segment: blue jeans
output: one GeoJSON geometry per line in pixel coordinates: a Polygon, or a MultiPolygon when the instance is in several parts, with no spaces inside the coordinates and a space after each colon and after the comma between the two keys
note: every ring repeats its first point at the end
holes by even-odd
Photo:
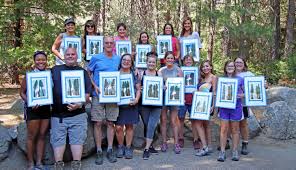
{"type": "Polygon", "coordinates": [[[140,113],[145,127],[146,127],[146,138],[151,139],[153,139],[154,133],[157,125],[160,119],[161,109],[160,107],[155,107],[147,106],[149,107],[143,106],[141,106],[140,109],[141,109],[140,113]]]}

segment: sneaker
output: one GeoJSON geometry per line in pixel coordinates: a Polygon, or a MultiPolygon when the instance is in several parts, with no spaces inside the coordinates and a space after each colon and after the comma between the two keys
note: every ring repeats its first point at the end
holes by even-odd
{"type": "Polygon", "coordinates": [[[175,150],[174,148],[175,154],[180,154],[181,152],[181,148],[179,144],[175,144],[175,150]]]}
{"type": "Polygon", "coordinates": [[[41,170],[45,169],[43,165],[41,164],[36,165],[38,164],[36,164],[34,168],[34,170],[41,170]]]}
{"type": "Polygon", "coordinates": [[[95,161],[95,164],[98,165],[102,165],[103,163],[103,152],[102,151],[98,151],[97,153],[97,157],[95,161]]]}
{"type": "Polygon", "coordinates": [[[248,155],[248,153],[249,153],[247,148],[248,142],[242,142],[241,154],[244,155],[248,155]]]}
{"type": "Polygon", "coordinates": [[[132,159],[133,157],[133,149],[130,147],[126,147],[125,150],[125,159],[132,159]]]}
{"type": "Polygon", "coordinates": [[[158,154],[158,151],[151,145],[149,148],[149,152],[153,154],[158,154]]]}
{"type": "Polygon", "coordinates": [[[163,143],[161,147],[161,151],[164,152],[166,152],[168,148],[168,147],[167,143],[163,143]]]}
{"type": "Polygon", "coordinates": [[[194,140],[193,142],[193,146],[195,150],[197,150],[201,148],[201,144],[199,140],[194,140]]]}
{"type": "Polygon", "coordinates": [[[117,160],[114,153],[113,149],[111,149],[107,151],[107,158],[110,163],[114,163],[118,161],[117,160]]]}
{"type": "Polygon", "coordinates": [[[64,168],[64,162],[62,161],[57,161],[59,162],[55,162],[54,166],[54,170],[63,170],[64,168]]]}
{"type": "Polygon", "coordinates": [[[208,153],[208,147],[205,147],[205,148],[198,150],[198,152],[194,155],[199,156],[206,156],[208,153]]]}
{"type": "Polygon", "coordinates": [[[150,156],[150,151],[147,149],[145,149],[143,153],[143,158],[144,160],[148,160],[150,156]]]}
{"type": "Polygon", "coordinates": [[[225,151],[220,151],[219,154],[217,161],[222,162],[224,162],[226,158],[226,154],[225,151]]]}
{"type": "Polygon", "coordinates": [[[119,158],[123,158],[125,151],[125,147],[122,145],[118,145],[116,157],[119,158]]]}
{"type": "Polygon", "coordinates": [[[71,169],[74,170],[80,170],[81,168],[81,161],[79,160],[75,160],[71,162],[71,169]]]}
{"type": "MultiPolygon", "coordinates": [[[[230,148],[230,144],[228,138],[227,140],[227,144],[226,142],[225,150],[231,149],[230,148]]],[[[217,149],[219,152],[221,150],[221,146],[218,146],[217,149]]]]}
{"type": "Polygon", "coordinates": [[[232,160],[235,161],[239,161],[239,155],[237,150],[234,150],[232,153],[232,160]]]}
{"type": "Polygon", "coordinates": [[[178,141],[178,143],[182,149],[184,146],[184,139],[182,138],[181,137],[178,141]]]}

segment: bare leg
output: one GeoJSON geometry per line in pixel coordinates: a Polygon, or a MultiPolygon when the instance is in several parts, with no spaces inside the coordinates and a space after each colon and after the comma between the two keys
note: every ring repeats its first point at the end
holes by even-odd
{"type": "Polygon", "coordinates": [[[113,145],[114,133],[114,123],[110,121],[107,121],[107,133],[108,147],[111,147],[111,149],[113,145]]]}
{"type": "Polygon", "coordinates": [[[196,123],[197,125],[196,121],[197,122],[196,120],[191,120],[192,130],[192,132],[194,140],[192,141],[197,141],[198,139],[198,133],[196,125],[197,127],[196,123]]]}
{"type": "Polygon", "coordinates": [[[101,122],[103,121],[98,121],[94,122],[94,136],[96,144],[97,149],[101,149],[102,137],[102,132],[101,128],[103,123],[101,122]]]}
{"type": "Polygon", "coordinates": [[[180,124],[179,129],[179,138],[182,139],[184,138],[184,120],[186,119],[182,118],[179,118],[180,122],[179,120],[180,124]]]}
{"type": "Polygon", "coordinates": [[[213,145],[212,144],[211,130],[210,125],[210,121],[204,121],[203,124],[205,130],[205,134],[208,147],[209,146],[213,145]]]}
{"type": "Polygon", "coordinates": [[[70,145],[72,154],[73,160],[79,160],[80,161],[82,156],[83,146],[84,145],[70,145]]]}
{"type": "Polygon", "coordinates": [[[65,151],[66,145],[61,145],[63,146],[59,146],[54,148],[53,147],[54,153],[55,162],[62,161],[63,161],[63,156],[65,151]]]}
{"type": "Polygon", "coordinates": [[[196,121],[196,126],[198,133],[199,136],[201,140],[203,147],[203,148],[207,147],[207,143],[205,134],[205,130],[203,125],[203,121],[201,120],[196,120],[197,122],[196,121]]]}
{"type": "Polygon", "coordinates": [[[230,122],[231,127],[232,141],[232,146],[233,150],[237,150],[238,149],[239,141],[239,122],[231,121],[233,122],[230,122]]]}
{"type": "Polygon", "coordinates": [[[34,152],[35,140],[38,134],[39,128],[40,120],[29,120],[31,121],[27,121],[27,145],[27,154],[28,166],[34,166],[34,160],[33,155],[34,157],[34,152]]]}
{"type": "Polygon", "coordinates": [[[128,124],[130,125],[125,125],[126,127],[126,146],[129,147],[131,146],[133,138],[134,129],[132,124],[128,124]]]}
{"type": "Polygon", "coordinates": [[[162,109],[161,114],[161,132],[163,143],[166,143],[167,141],[167,129],[166,125],[167,121],[167,109],[162,109]]]}
{"type": "Polygon", "coordinates": [[[177,144],[178,142],[178,130],[180,125],[179,124],[178,114],[178,110],[172,110],[174,111],[169,111],[171,112],[170,115],[171,120],[171,124],[173,128],[174,138],[174,144],[177,144]]]}
{"type": "Polygon", "coordinates": [[[242,139],[244,142],[248,142],[249,132],[247,118],[243,119],[242,122],[241,120],[239,124],[240,128],[240,132],[242,137],[242,139]]]}
{"type": "Polygon", "coordinates": [[[49,119],[42,119],[44,120],[40,120],[40,125],[39,127],[41,128],[38,128],[39,132],[37,139],[37,158],[36,163],[37,165],[41,165],[42,164],[42,160],[44,152],[45,142],[46,134],[48,129],[49,123],[49,119]]]}
{"type": "Polygon", "coordinates": [[[119,145],[123,145],[124,141],[124,138],[123,125],[116,125],[116,134],[117,140],[119,145]]]}
{"type": "Polygon", "coordinates": [[[221,120],[220,135],[220,143],[221,151],[223,151],[224,153],[225,149],[226,143],[228,131],[229,126],[229,122],[227,121],[221,120]]]}

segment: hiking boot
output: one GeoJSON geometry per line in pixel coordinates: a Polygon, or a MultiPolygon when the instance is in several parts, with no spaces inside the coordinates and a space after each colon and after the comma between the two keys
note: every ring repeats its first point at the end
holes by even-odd
{"type": "Polygon", "coordinates": [[[125,147],[122,145],[118,145],[116,157],[119,158],[123,158],[125,151],[125,147]]]}
{"type": "Polygon", "coordinates": [[[158,154],[158,151],[151,145],[149,148],[149,152],[153,154],[158,154]]]}
{"type": "Polygon", "coordinates": [[[180,154],[181,152],[181,148],[179,144],[175,144],[175,149],[174,147],[175,154],[180,154]]]}
{"type": "Polygon", "coordinates": [[[247,148],[248,142],[242,142],[241,154],[244,155],[248,155],[248,153],[249,153],[247,148]]]}
{"type": "Polygon", "coordinates": [[[239,155],[237,150],[234,150],[232,153],[232,160],[235,161],[239,161],[239,155]]]}
{"type": "Polygon", "coordinates": [[[71,169],[74,170],[80,170],[81,168],[81,161],[79,160],[75,160],[71,162],[71,169]]]}
{"type": "Polygon", "coordinates": [[[161,147],[161,151],[164,152],[166,152],[168,148],[168,147],[167,143],[163,143],[161,147]]]}
{"type": "Polygon", "coordinates": [[[125,159],[132,159],[133,157],[133,149],[130,147],[126,147],[125,150],[125,159]]]}
{"type": "Polygon", "coordinates": [[[117,160],[114,153],[113,149],[109,149],[107,152],[107,158],[110,163],[114,163],[118,161],[117,160]]]}
{"type": "Polygon", "coordinates": [[[143,153],[143,158],[144,160],[148,160],[150,156],[150,151],[147,149],[145,149],[143,153]]]}
{"type": "MultiPolygon", "coordinates": [[[[231,149],[230,148],[230,146],[228,138],[227,140],[227,144],[226,142],[225,150],[231,149]]],[[[219,152],[221,150],[221,146],[218,146],[217,149],[219,152]]]]}
{"type": "Polygon", "coordinates": [[[219,154],[217,161],[222,162],[224,162],[226,158],[226,154],[225,151],[220,151],[219,154]]]}
{"type": "Polygon", "coordinates": [[[199,140],[194,140],[193,142],[193,146],[195,150],[200,149],[201,148],[201,144],[199,140]]]}
{"type": "Polygon", "coordinates": [[[59,162],[55,162],[54,166],[54,170],[63,170],[64,168],[64,162],[62,161],[57,161],[59,162]]]}
{"type": "Polygon", "coordinates": [[[194,155],[199,156],[206,156],[208,153],[208,147],[205,147],[205,148],[198,150],[198,152],[194,155]]]}
{"type": "Polygon", "coordinates": [[[184,146],[184,139],[182,138],[181,137],[178,141],[178,143],[182,149],[184,146]]]}
{"type": "Polygon", "coordinates": [[[102,151],[98,151],[97,153],[97,157],[95,161],[95,164],[98,165],[102,165],[103,163],[103,152],[102,151]]]}

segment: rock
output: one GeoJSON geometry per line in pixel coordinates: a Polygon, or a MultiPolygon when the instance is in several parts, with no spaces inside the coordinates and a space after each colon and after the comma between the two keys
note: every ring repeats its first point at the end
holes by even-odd
{"type": "Polygon", "coordinates": [[[145,147],[145,143],[146,141],[144,135],[144,125],[142,120],[140,119],[139,123],[135,125],[134,126],[134,135],[132,143],[133,147],[137,148],[141,148],[145,147]]]}
{"type": "Polygon", "coordinates": [[[12,139],[16,139],[17,137],[17,126],[14,126],[8,129],[8,133],[12,139]]]}
{"type": "Polygon", "coordinates": [[[268,137],[276,139],[280,139],[282,140],[296,138],[296,113],[290,106],[286,101],[277,101],[275,102],[274,102],[268,106],[266,112],[264,112],[264,119],[260,122],[261,126],[265,128],[265,132],[267,133],[268,137]]]}
{"type": "Polygon", "coordinates": [[[250,138],[254,138],[254,137],[258,136],[261,131],[262,130],[258,121],[257,117],[253,114],[252,109],[250,109],[250,117],[248,119],[249,135],[250,138]]]}
{"type": "Polygon", "coordinates": [[[270,104],[277,101],[285,101],[289,107],[295,111],[296,111],[296,89],[285,87],[273,87],[275,88],[268,89],[267,92],[267,103],[270,104]]]}
{"type": "Polygon", "coordinates": [[[12,139],[11,138],[9,134],[7,129],[4,127],[0,125],[0,161],[1,161],[8,157],[8,154],[12,139]]]}

